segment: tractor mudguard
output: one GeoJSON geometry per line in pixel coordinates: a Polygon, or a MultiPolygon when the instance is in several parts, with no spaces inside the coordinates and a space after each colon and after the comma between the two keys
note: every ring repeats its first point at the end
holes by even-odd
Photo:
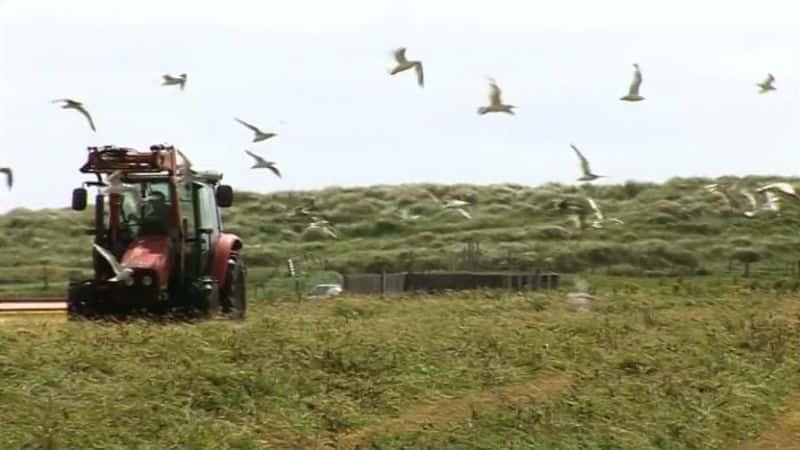
{"type": "Polygon", "coordinates": [[[226,271],[228,260],[231,254],[242,247],[242,243],[239,237],[233,234],[226,233],[222,233],[216,243],[214,247],[211,265],[211,276],[218,281],[220,286],[224,285],[227,273],[226,271]]]}

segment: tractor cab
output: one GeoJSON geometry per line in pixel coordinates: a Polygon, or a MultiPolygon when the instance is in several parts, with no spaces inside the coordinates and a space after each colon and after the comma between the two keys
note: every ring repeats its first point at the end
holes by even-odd
{"type": "Polygon", "coordinates": [[[183,307],[214,313],[218,308],[237,317],[244,316],[244,263],[242,259],[242,242],[237,236],[224,232],[218,208],[231,206],[234,194],[230,186],[220,184],[222,174],[215,172],[195,172],[182,152],[170,146],[157,145],[144,152],[118,147],[90,147],[87,161],[79,171],[96,177],[73,191],[73,209],[80,210],[87,208],[87,187],[97,188],[93,234],[96,247],[94,254],[94,279],[81,282],[70,290],[69,312],[79,315],[142,309],[159,311],[183,307]],[[119,270],[132,273],[120,283],[119,270]]]}

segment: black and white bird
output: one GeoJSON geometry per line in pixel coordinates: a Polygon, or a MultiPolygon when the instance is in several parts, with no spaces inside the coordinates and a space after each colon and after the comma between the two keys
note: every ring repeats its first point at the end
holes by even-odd
{"type": "Polygon", "coordinates": [[[249,129],[254,132],[254,137],[252,142],[254,143],[262,141],[278,135],[276,133],[266,132],[263,131],[257,127],[242,120],[237,118],[233,118],[238,122],[249,129]]]}
{"type": "Polygon", "coordinates": [[[638,64],[634,63],[633,66],[635,70],[634,71],[633,78],[629,88],[628,94],[620,98],[620,100],[625,101],[632,102],[636,102],[644,100],[645,98],[641,96],[639,92],[642,81],[642,75],[638,64]]]}
{"type": "Polygon", "coordinates": [[[255,160],[254,164],[251,169],[265,168],[271,170],[274,174],[280,178],[282,178],[281,174],[277,167],[275,162],[269,161],[258,155],[248,150],[244,151],[255,160]]]}
{"type": "Polygon", "coordinates": [[[176,77],[168,74],[162,75],[162,86],[169,86],[176,85],[180,86],[180,90],[184,90],[188,77],[186,73],[183,73],[176,77]]]}
{"type": "Polygon", "coordinates": [[[81,102],[70,99],[63,98],[65,99],[57,99],[52,101],[52,103],[62,103],[62,109],[73,109],[79,112],[86,117],[92,130],[96,131],[95,125],[91,116],[84,106],[81,102]]]}
{"type": "Polygon", "coordinates": [[[114,276],[107,281],[113,282],[121,282],[126,285],[132,284],[133,280],[133,269],[121,264],[113,254],[101,246],[95,243],[94,247],[99,254],[108,262],[114,272],[114,276]]]}
{"type": "Polygon", "coordinates": [[[410,61],[405,57],[406,48],[402,47],[394,50],[394,57],[397,63],[395,67],[390,70],[390,76],[413,68],[415,70],[417,78],[417,82],[420,87],[424,87],[424,80],[423,67],[421,61],[416,60],[410,61]]]}
{"type": "Polygon", "coordinates": [[[569,144],[579,158],[579,165],[581,172],[582,176],[576,180],[578,181],[592,181],[605,176],[592,173],[588,160],[584,156],[580,151],[574,144],[569,144]]]}
{"type": "Polygon", "coordinates": [[[764,81],[755,84],[760,88],[759,93],[764,94],[770,91],[777,90],[774,86],[775,78],[771,73],[768,73],[764,81]]]}
{"type": "Polygon", "coordinates": [[[515,114],[513,111],[514,105],[504,104],[501,97],[502,92],[496,82],[491,78],[489,78],[490,91],[489,96],[489,106],[482,106],[478,108],[478,114],[482,115],[493,112],[502,112],[513,115],[515,114]]]}

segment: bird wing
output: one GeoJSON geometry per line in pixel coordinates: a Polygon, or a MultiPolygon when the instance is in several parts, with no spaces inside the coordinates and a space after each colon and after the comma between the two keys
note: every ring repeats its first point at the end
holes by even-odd
{"type": "Polygon", "coordinates": [[[168,74],[166,74],[162,76],[164,82],[173,83],[175,83],[179,81],[179,79],[168,74]]]}
{"type": "Polygon", "coordinates": [[[94,247],[103,258],[110,264],[112,269],[117,276],[124,271],[124,267],[116,258],[116,257],[107,250],[101,246],[95,243],[94,247]]]}
{"type": "Polygon", "coordinates": [[[439,204],[443,203],[441,201],[436,195],[429,191],[426,191],[427,194],[431,200],[438,204],[439,204]]]}
{"type": "Polygon", "coordinates": [[[407,62],[406,55],[405,57],[406,48],[402,47],[395,50],[394,53],[395,60],[399,63],[397,64],[403,64],[407,62]]]}
{"type": "Polygon", "coordinates": [[[282,178],[281,174],[277,167],[273,164],[269,164],[267,168],[280,178],[282,178]]]}
{"type": "Polygon", "coordinates": [[[589,163],[588,161],[575,145],[571,144],[571,147],[575,152],[579,158],[580,162],[580,167],[583,175],[588,175],[591,173],[589,163]]]}
{"type": "Polygon", "coordinates": [[[51,101],[51,103],[63,103],[80,104],[80,102],[75,101],[71,99],[66,98],[62,98],[60,99],[56,99],[51,101]]]}
{"type": "Polygon", "coordinates": [[[770,84],[774,82],[775,81],[775,77],[770,73],[769,72],[765,82],[766,84],[770,84]]]}
{"type": "Polygon", "coordinates": [[[237,118],[235,118],[235,120],[249,129],[258,134],[263,134],[263,132],[258,128],[257,127],[242,120],[237,118]]]}
{"type": "Polygon", "coordinates": [[[338,235],[331,229],[328,227],[322,227],[323,232],[328,235],[334,238],[334,239],[338,239],[338,235]]]}
{"type": "Polygon", "coordinates": [[[456,211],[465,218],[468,219],[472,219],[472,217],[467,211],[462,208],[457,208],[456,211]]]}
{"type": "Polygon", "coordinates": [[[415,65],[415,69],[417,77],[418,85],[421,87],[425,86],[424,85],[424,77],[422,63],[418,61],[415,65]]]}
{"type": "Polygon", "coordinates": [[[762,187],[757,189],[757,192],[774,191],[778,191],[784,194],[792,196],[797,196],[795,189],[791,184],[784,182],[777,182],[762,187]]]}
{"type": "Polygon", "coordinates": [[[257,163],[260,163],[267,164],[267,161],[262,157],[256,154],[255,154],[248,150],[245,150],[246,153],[255,159],[257,163]]]}
{"type": "Polygon", "coordinates": [[[86,117],[92,130],[96,131],[95,125],[91,116],[87,110],[79,103],[73,107],[86,117]]]}
{"type": "Polygon", "coordinates": [[[593,199],[589,197],[587,197],[587,201],[590,207],[593,211],[597,220],[601,221],[605,219],[601,211],[598,207],[593,199]]]}
{"type": "Polygon", "coordinates": [[[192,162],[189,159],[181,150],[177,150],[177,152],[183,161],[187,168],[187,169],[191,167],[192,166],[192,162]]]}
{"type": "Polygon", "coordinates": [[[642,76],[640,71],[637,66],[634,71],[633,78],[631,84],[629,88],[629,96],[639,96],[639,89],[642,82],[642,76]]]}
{"type": "Polygon", "coordinates": [[[7,179],[7,185],[10,190],[13,186],[13,172],[11,168],[5,167],[4,168],[0,168],[0,172],[4,173],[6,175],[7,179]]]}
{"type": "Polygon", "coordinates": [[[491,106],[502,106],[501,94],[502,92],[498,85],[492,80],[490,83],[490,91],[489,98],[491,106]]]}

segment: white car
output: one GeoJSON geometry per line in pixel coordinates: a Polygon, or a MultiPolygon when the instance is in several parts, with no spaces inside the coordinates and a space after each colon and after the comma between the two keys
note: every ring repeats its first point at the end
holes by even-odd
{"type": "Polygon", "coordinates": [[[309,298],[320,298],[334,296],[338,295],[342,293],[342,289],[341,285],[337,284],[318,284],[311,290],[309,294],[309,298]]]}

